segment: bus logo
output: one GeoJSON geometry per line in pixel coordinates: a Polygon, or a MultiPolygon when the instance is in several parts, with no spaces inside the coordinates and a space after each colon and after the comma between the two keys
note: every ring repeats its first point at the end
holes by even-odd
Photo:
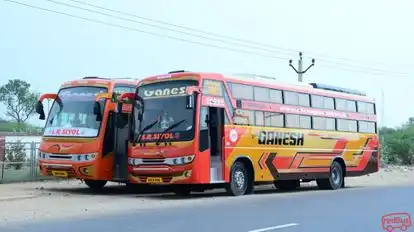
{"type": "Polygon", "coordinates": [[[385,215],[382,218],[382,227],[385,231],[389,232],[400,231],[406,231],[410,226],[411,228],[411,219],[410,214],[403,212],[399,212],[401,213],[393,213],[385,215]]]}

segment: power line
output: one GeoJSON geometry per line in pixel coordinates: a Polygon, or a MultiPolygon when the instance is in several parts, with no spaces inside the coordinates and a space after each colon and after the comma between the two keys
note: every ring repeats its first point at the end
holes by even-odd
{"type": "MultiPolygon", "coordinates": [[[[168,28],[136,20],[118,16],[94,10],[65,3],[53,0],[44,0],[55,4],[62,5],[72,8],[90,12],[122,20],[139,24],[159,29],[169,31],[175,32],[204,39],[209,40],[217,41],[222,43],[239,46],[246,48],[250,48],[258,50],[266,51],[267,52],[274,53],[276,52],[281,53],[279,50],[279,52],[274,50],[262,48],[261,47],[242,44],[241,43],[231,42],[221,39],[214,38],[193,33],[175,29],[168,28]]],[[[291,55],[290,53],[283,52],[286,54],[291,55]]]]}
{"type": "MultiPolygon", "coordinates": [[[[133,31],[170,39],[183,42],[209,47],[236,52],[264,57],[278,59],[288,59],[284,57],[251,52],[249,51],[220,46],[206,43],[190,40],[180,38],[152,32],[150,32],[134,28],[122,25],[110,23],[96,19],[88,18],[71,14],[50,9],[28,4],[12,0],[3,0],[5,1],[36,9],[53,13],[82,20],[100,24],[115,27],[126,30],[133,31]]],[[[341,65],[338,67],[331,65],[318,65],[321,67],[340,69],[346,71],[357,72],[374,75],[391,75],[383,72],[385,70],[374,69],[373,72],[369,72],[370,70],[366,68],[350,66],[352,68],[345,68],[340,66],[347,66],[346,64],[340,64],[342,63],[328,61],[328,63],[334,63],[332,64],[341,65]]],[[[80,6],[80,9],[96,13],[105,15],[111,17],[119,18],[123,20],[131,20],[120,17],[88,9],[82,8],[80,6]]],[[[59,2],[57,4],[65,5],[69,5],[79,9],[79,7],[59,2]]],[[[52,0],[45,0],[51,2],[57,2],[52,0]]],[[[402,75],[411,75],[409,74],[403,73],[402,75]]],[[[79,2],[75,0],[68,0],[77,2],[79,2]]]]}
{"type": "Polygon", "coordinates": [[[97,5],[77,0],[69,0],[67,1],[75,2],[79,4],[85,5],[97,8],[98,9],[104,10],[115,13],[141,19],[144,20],[157,23],[174,27],[183,29],[200,33],[213,36],[227,39],[244,43],[253,44],[258,46],[270,48],[291,53],[295,53],[299,52],[299,51],[292,49],[285,48],[271,45],[260,43],[255,41],[247,40],[229,36],[201,30],[184,26],[159,20],[141,16],[123,11],[117,10],[112,9],[97,5]]]}
{"type": "MultiPolygon", "coordinates": [[[[150,18],[141,16],[123,11],[111,9],[106,7],[101,6],[76,0],[67,0],[69,1],[103,10],[144,20],[183,29],[209,35],[216,37],[223,38],[244,43],[253,44],[254,46],[231,42],[220,39],[213,38],[200,35],[179,30],[164,27],[139,21],[121,17],[101,12],[64,3],[53,0],[45,0],[53,3],[63,5],[74,8],[85,10],[91,12],[116,18],[127,21],[133,22],[152,27],[158,28],[164,30],[172,31],[180,33],[205,39],[218,41],[224,43],[260,50],[273,53],[282,53],[286,54],[291,55],[290,53],[295,52],[296,54],[296,50],[270,45],[248,40],[246,40],[219,34],[205,31],[184,26],[150,18]],[[262,47],[267,47],[272,49],[265,49],[262,47]]],[[[322,62],[343,66],[347,66],[348,68],[365,69],[365,70],[369,69],[374,72],[383,72],[389,75],[414,75],[414,74],[398,72],[391,72],[387,70],[367,67],[363,67],[356,65],[347,64],[342,62],[338,62],[332,61],[322,57],[331,57],[331,59],[339,59],[351,61],[356,62],[360,62],[360,61],[347,58],[336,57],[310,52],[308,53],[313,54],[319,54],[317,55],[323,58],[317,58],[322,62]]]]}
{"type": "MultiPolygon", "coordinates": [[[[257,46],[270,48],[290,53],[296,53],[300,50],[291,49],[262,43],[255,41],[247,40],[229,36],[210,32],[189,27],[167,22],[160,20],[153,19],[148,17],[139,16],[139,15],[123,11],[112,9],[98,5],[85,2],[78,0],[69,0],[67,1],[75,2],[79,4],[85,5],[99,9],[132,17],[137,18],[148,21],[179,28],[200,33],[227,39],[244,43],[252,44],[257,46]]],[[[381,64],[385,63],[381,62],[373,61],[375,62],[353,59],[343,57],[339,57],[318,53],[307,51],[303,51],[309,54],[318,56],[318,60],[326,61],[329,62],[328,59],[338,60],[343,60],[360,63],[367,62],[381,64]],[[329,58],[327,59],[322,59],[319,57],[324,57],[329,58]]],[[[359,66],[354,66],[357,67],[359,66]]]]}
{"type": "Polygon", "coordinates": [[[201,42],[184,39],[179,38],[162,34],[155,33],[142,30],[130,27],[117,24],[110,23],[103,21],[89,18],[59,11],[54,10],[41,7],[20,2],[12,0],[3,0],[5,1],[20,5],[31,8],[44,11],[53,13],[65,16],[82,20],[86,21],[100,24],[108,26],[115,27],[127,30],[132,31],[138,32],[151,35],[170,39],[183,42],[190,43],[203,46],[226,50],[236,52],[252,55],[260,56],[269,58],[278,59],[286,59],[285,57],[281,57],[270,55],[255,53],[249,51],[225,47],[201,42]]]}

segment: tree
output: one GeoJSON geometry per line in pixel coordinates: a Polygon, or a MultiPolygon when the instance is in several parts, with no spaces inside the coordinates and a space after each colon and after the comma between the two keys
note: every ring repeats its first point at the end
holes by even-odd
{"type": "Polygon", "coordinates": [[[9,167],[10,166],[13,167],[17,170],[20,170],[23,166],[26,160],[25,144],[19,140],[16,142],[11,143],[6,146],[6,162],[10,163],[9,167]]]}
{"type": "Polygon", "coordinates": [[[18,79],[8,80],[8,83],[0,87],[0,101],[6,105],[6,115],[10,117],[16,121],[19,125],[24,122],[32,116],[35,112],[35,104],[37,100],[38,94],[30,90],[31,85],[27,82],[23,80],[18,79]]]}

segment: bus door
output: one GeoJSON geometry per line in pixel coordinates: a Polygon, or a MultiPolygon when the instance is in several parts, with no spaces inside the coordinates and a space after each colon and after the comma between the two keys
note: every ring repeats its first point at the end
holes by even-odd
{"type": "Polygon", "coordinates": [[[118,181],[128,181],[128,172],[127,168],[128,164],[128,154],[129,132],[129,119],[130,115],[129,113],[125,113],[121,111],[113,114],[114,118],[114,141],[113,139],[114,147],[114,163],[113,180],[118,181]]]}
{"type": "Polygon", "coordinates": [[[224,181],[224,127],[225,123],[224,119],[225,115],[225,111],[224,108],[208,107],[208,122],[210,150],[210,183],[219,183],[224,181]]]}

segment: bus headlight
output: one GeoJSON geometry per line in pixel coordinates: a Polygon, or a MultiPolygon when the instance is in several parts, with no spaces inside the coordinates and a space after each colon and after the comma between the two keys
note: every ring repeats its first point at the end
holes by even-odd
{"type": "Polygon", "coordinates": [[[77,157],[77,161],[81,161],[79,162],[86,161],[90,161],[95,160],[98,154],[96,153],[88,153],[86,154],[78,154],[77,157]]]}
{"type": "Polygon", "coordinates": [[[166,163],[170,164],[171,165],[181,165],[191,163],[194,159],[195,155],[192,155],[188,156],[184,156],[180,157],[168,158],[166,159],[166,163]]]}

